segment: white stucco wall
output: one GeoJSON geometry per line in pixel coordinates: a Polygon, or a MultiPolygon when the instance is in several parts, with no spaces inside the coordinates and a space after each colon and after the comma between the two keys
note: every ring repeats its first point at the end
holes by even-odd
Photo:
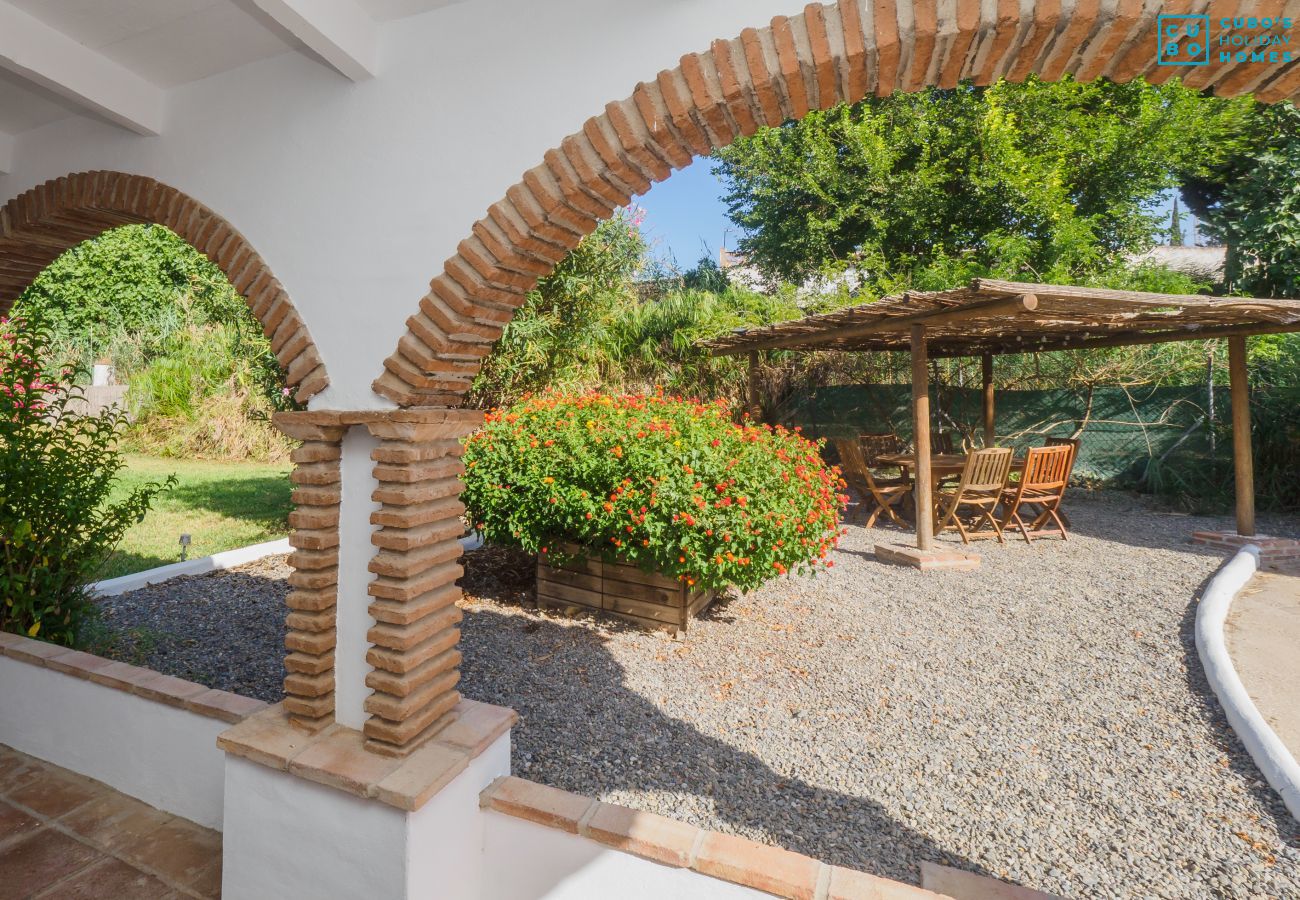
{"type": "Polygon", "coordinates": [[[5,700],[0,705],[0,743],[105,783],[123,793],[207,827],[222,829],[224,753],[216,748],[217,734],[229,727],[227,723],[15,659],[0,656],[0,680],[5,700]]]}
{"type": "Polygon", "coordinates": [[[0,176],[0,202],[48,179],[94,168],[150,175],[185,191],[227,218],[252,242],[285,286],[321,349],[332,384],[312,401],[313,408],[361,409],[388,405],[369,389],[431,281],[476,219],[551,148],[609,101],[628,97],[634,85],[677,63],[680,56],[802,8],[802,0],[471,0],[379,26],[379,75],[354,84],[298,52],[287,53],[169,91],[163,135],[145,138],[95,120],[71,117],[21,134],[15,143],[12,175],[0,176]]]}
{"type": "Polygon", "coordinates": [[[733,900],[768,898],[772,895],[706,876],[688,869],[670,867],[615,850],[577,835],[496,812],[487,812],[484,866],[487,879],[482,897],[518,900],[590,900],[594,898],[618,898],[622,900],[733,900]]]}
{"type": "Polygon", "coordinates": [[[238,900],[309,897],[315,900],[477,900],[497,895],[483,893],[485,813],[479,807],[479,793],[494,780],[509,773],[510,742],[508,733],[499,738],[425,805],[411,814],[374,800],[367,800],[232,756],[226,766],[226,826],[223,849],[223,899],[238,900]]]}
{"type": "Polygon", "coordinates": [[[380,442],[363,427],[352,427],[342,441],[339,567],[336,613],[335,688],[335,718],[339,723],[360,730],[368,717],[363,704],[371,692],[364,682],[372,667],[365,658],[369,648],[368,631],[376,622],[369,612],[368,584],[374,577],[367,568],[374,553],[371,536],[376,527],[370,524],[370,513],[380,507],[371,498],[378,484],[373,474],[374,464],[369,455],[380,442]]]}

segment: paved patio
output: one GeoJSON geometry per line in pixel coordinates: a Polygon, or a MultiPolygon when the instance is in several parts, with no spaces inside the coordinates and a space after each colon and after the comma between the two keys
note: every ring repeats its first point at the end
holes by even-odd
{"type": "Polygon", "coordinates": [[[141,900],[220,897],[221,835],[116,792],[105,785],[0,745],[0,896],[1,900],[103,898],[114,900],[141,900]]]}
{"type": "Polygon", "coordinates": [[[1293,755],[1300,759],[1300,653],[1300,566],[1286,571],[1261,571],[1243,590],[1233,604],[1225,629],[1225,635],[1232,662],[1256,707],[1293,755]]]}

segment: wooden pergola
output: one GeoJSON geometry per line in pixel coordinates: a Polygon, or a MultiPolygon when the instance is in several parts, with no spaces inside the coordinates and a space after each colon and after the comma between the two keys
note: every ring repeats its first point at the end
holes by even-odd
{"type": "Polygon", "coordinates": [[[1256,534],[1245,338],[1252,335],[1300,331],[1300,300],[1158,294],[1083,287],[975,279],[966,287],[937,292],[909,292],[864,304],[755,329],[744,329],[700,343],[715,355],[749,354],[751,390],[755,384],[760,352],[773,349],[866,352],[906,351],[911,353],[913,414],[917,452],[915,479],[917,547],[924,551],[932,548],[933,482],[928,452],[919,452],[930,445],[929,358],[980,357],[982,361],[984,442],[994,443],[994,355],[1112,347],[1217,338],[1228,339],[1232,414],[1237,532],[1243,536],[1256,534]]]}

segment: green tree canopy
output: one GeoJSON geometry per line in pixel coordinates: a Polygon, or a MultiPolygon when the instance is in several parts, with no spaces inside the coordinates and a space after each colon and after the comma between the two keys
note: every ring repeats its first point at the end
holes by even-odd
{"type": "Polygon", "coordinates": [[[1237,152],[1216,167],[1205,178],[1192,181],[1185,190],[1190,206],[1203,218],[1203,231],[1228,246],[1226,278],[1230,289],[1255,296],[1300,297],[1300,111],[1288,102],[1259,108],[1250,121],[1237,152]]]}
{"type": "Polygon", "coordinates": [[[1117,266],[1125,253],[1148,246],[1163,228],[1152,208],[1158,194],[1190,178],[1205,176],[1230,157],[1253,102],[1207,98],[1178,84],[1042,82],[1030,81],[896,94],[810,114],[801,121],[763,130],[718,152],[716,172],[727,181],[730,218],[745,231],[739,248],[768,276],[798,280],[825,269],[853,265],[881,292],[907,287],[939,288],[981,273],[1046,281],[1076,281],[1117,266]]]}
{"type": "Polygon", "coordinates": [[[154,332],[158,321],[173,313],[183,296],[204,321],[249,323],[260,332],[246,305],[218,267],[172,231],[160,225],[131,225],[109,230],[70,249],[51,263],[19,298],[15,309],[39,316],[49,325],[56,342],[76,344],[98,354],[120,335],[154,332]]]}

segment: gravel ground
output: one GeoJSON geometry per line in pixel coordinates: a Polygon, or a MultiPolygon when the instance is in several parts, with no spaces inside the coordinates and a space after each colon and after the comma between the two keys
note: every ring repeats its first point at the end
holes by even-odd
{"type": "Polygon", "coordinates": [[[278,702],[283,696],[283,664],[288,565],[284,556],[273,556],[225,571],[179,578],[99,601],[105,634],[103,645],[94,647],[95,652],[195,682],[270,702],[278,702]]]}
{"type": "MultiPolygon", "coordinates": [[[[524,777],[797,850],[828,861],[914,882],[923,859],[975,870],[1069,897],[1300,897],[1300,832],[1237,743],[1203,681],[1192,638],[1194,596],[1222,559],[1184,543],[1194,528],[1223,526],[1227,520],[1161,514],[1124,495],[1075,495],[1069,505],[1075,531],[1069,541],[975,545],[985,564],[974,573],[927,574],[879,565],[869,553],[875,541],[907,541],[899,530],[850,528],[830,572],[808,579],[785,579],[712,606],[681,641],[583,617],[572,619],[531,609],[531,564],[489,547],[468,559],[463,691],[468,697],[515,707],[523,717],[514,734],[514,770],[524,777]]],[[[270,700],[278,695],[282,571],[273,561],[261,570],[189,579],[112,600],[117,620],[187,635],[176,648],[160,641],[147,665],[270,700]]],[[[1271,533],[1295,533],[1297,522],[1261,521],[1271,533]]]]}

